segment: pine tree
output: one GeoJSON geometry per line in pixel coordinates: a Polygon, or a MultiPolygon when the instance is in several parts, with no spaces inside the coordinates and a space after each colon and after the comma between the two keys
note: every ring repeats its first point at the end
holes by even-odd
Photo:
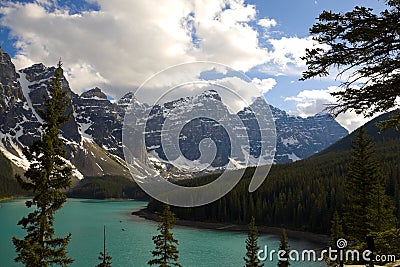
{"type": "Polygon", "coordinates": [[[179,253],[176,246],[178,244],[178,240],[175,239],[170,231],[173,227],[175,222],[175,218],[173,213],[170,209],[169,205],[164,205],[163,211],[159,215],[159,224],[157,230],[160,231],[160,234],[152,237],[152,239],[155,245],[155,249],[152,251],[153,259],[147,262],[150,265],[156,265],[162,267],[167,267],[176,266],[180,267],[182,266],[178,263],[179,253]]]}
{"type": "Polygon", "coordinates": [[[95,267],[111,267],[111,263],[112,257],[106,253],[106,228],[104,225],[103,236],[103,252],[100,252],[100,256],[97,258],[101,261],[102,262],[95,267]]]}
{"type": "Polygon", "coordinates": [[[400,38],[398,21],[400,20],[400,0],[386,0],[387,9],[377,14],[373,9],[362,6],[357,6],[351,11],[344,13],[337,13],[330,11],[323,11],[318,18],[318,22],[314,24],[310,30],[313,40],[322,45],[306,50],[305,60],[308,68],[303,74],[303,80],[322,76],[327,76],[332,69],[339,72],[337,76],[349,73],[348,79],[344,79],[341,85],[345,90],[340,90],[331,94],[339,99],[338,103],[332,104],[330,108],[335,115],[352,110],[369,116],[395,108],[399,110],[387,120],[379,124],[384,128],[398,128],[400,124],[400,110],[396,100],[400,95],[399,85],[400,81],[400,75],[399,71],[400,65],[400,38]]]}
{"type": "MultiPolygon", "coordinates": [[[[331,222],[331,226],[329,244],[328,244],[332,249],[336,249],[337,247],[336,243],[339,238],[343,238],[344,236],[341,218],[340,217],[337,211],[335,211],[331,222]]],[[[335,260],[337,261],[332,261],[325,255],[324,254],[325,258],[324,259],[328,266],[339,266],[339,259],[335,260]]]]}
{"type": "Polygon", "coordinates": [[[289,260],[289,254],[290,250],[289,248],[287,235],[285,229],[282,229],[281,237],[280,242],[279,251],[285,251],[285,254],[280,256],[282,257],[281,258],[285,260],[279,260],[278,265],[278,267],[287,267],[290,265],[289,260]]]}
{"type": "Polygon", "coordinates": [[[66,109],[70,105],[70,101],[65,92],[62,91],[61,80],[63,76],[62,63],[60,61],[56,70],[52,86],[49,89],[50,97],[45,100],[45,110],[39,110],[44,123],[42,126],[43,132],[41,140],[34,142],[29,148],[24,150],[25,156],[31,163],[27,171],[24,173],[25,179],[20,176],[16,176],[18,182],[22,188],[33,192],[34,197],[25,203],[28,208],[34,207],[36,209],[18,222],[27,233],[23,240],[13,237],[13,242],[18,255],[15,261],[23,263],[28,267],[35,267],[39,266],[43,267],[57,265],[66,266],[74,261],[67,256],[66,249],[72,235],[70,234],[63,238],[58,238],[54,237],[54,215],[56,211],[60,209],[66,200],[66,195],[61,190],[69,187],[71,183],[71,169],[62,158],[66,153],[59,135],[61,125],[69,119],[70,114],[66,114],[66,109]]]}
{"type": "Polygon", "coordinates": [[[393,212],[393,207],[389,197],[385,193],[385,180],[377,160],[373,156],[374,151],[373,144],[366,136],[364,128],[361,128],[357,134],[356,139],[353,144],[352,151],[351,160],[346,180],[346,192],[347,202],[345,206],[344,218],[348,239],[360,245],[365,242],[366,236],[375,233],[383,232],[395,228],[395,218],[393,212]]]}
{"type": "Polygon", "coordinates": [[[245,242],[246,244],[246,250],[247,250],[246,254],[244,258],[245,262],[245,267],[259,267],[264,266],[260,261],[258,258],[258,252],[260,248],[258,245],[258,233],[257,228],[255,224],[255,218],[253,217],[252,216],[249,226],[248,236],[245,242]]]}
{"type": "Polygon", "coordinates": [[[329,246],[333,248],[337,245],[336,244],[337,239],[345,237],[344,236],[342,222],[340,217],[337,211],[335,211],[331,223],[331,228],[330,235],[329,246]]]}
{"type": "Polygon", "coordinates": [[[103,252],[100,252],[100,256],[97,258],[102,262],[99,264],[95,266],[98,267],[109,267],[113,266],[111,264],[112,257],[111,256],[106,254],[105,258],[103,252]]]}

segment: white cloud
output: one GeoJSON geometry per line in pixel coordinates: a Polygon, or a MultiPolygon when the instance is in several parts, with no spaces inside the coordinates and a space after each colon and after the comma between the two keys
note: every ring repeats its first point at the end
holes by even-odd
{"type": "Polygon", "coordinates": [[[271,78],[262,79],[256,78],[255,77],[252,81],[260,90],[262,95],[266,93],[272,89],[276,84],[277,83],[275,79],[271,78]]]}
{"type": "Polygon", "coordinates": [[[74,91],[78,93],[86,88],[102,85],[109,95],[116,97],[135,88],[154,73],[172,65],[195,60],[205,60],[223,63],[239,70],[246,71],[265,62],[269,57],[269,51],[259,45],[259,33],[249,23],[256,20],[256,7],[241,0],[193,0],[189,1],[173,0],[134,1],[128,0],[91,0],[99,5],[99,11],[85,11],[78,14],[72,14],[67,10],[61,10],[50,1],[42,0],[33,3],[5,2],[0,7],[0,25],[10,29],[12,37],[17,39],[16,45],[18,52],[13,61],[18,68],[26,67],[34,63],[42,62],[47,65],[55,65],[61,56],[67,73],[74,91]]]}
{"type": "Polygon", "coordinates": [[[251,82],[238,77],[225,77],[225,78],[216,80],[216,83],[228,89],[228,90],[217,90],[221,96],[222,100],[227,106],[231,112],[236,113],[241,110],[245,107],[250,105],[257,97],[263,97],[264,94],[273,88],[276,84],[276,80],[272,78],[262,79],[254,78],[251,82]]]}
{"type": "Polygon", "coordinates": [[[225,87],[234,93],[234,96],[232,93],[222,90],[218,90],[224,103],[229,107],[231,107],[231,110],[235,113],[242,109],[246,106],[250,105],[256,97],[260,97],[275,86],[276,82],[275,80],[271,78],[260,80],[259,79],[250,81],[246,81],[238,77],[228,77],[216,80],[216,83],[225,87]],[[233,101],[236,103],[229,103],[233,101]]]}
{"type": "MultiPolygon", "coordinates": [[[[337,102],[335,98],[330,93],[338,90],[338,87],[332,86],[325,90],[306,90],[302,91],[295,96],[286,98],[285,101],[293,101],[297,102],[296,106],[298,111],[298,115],[305,117],[312,116],[320,112],[324,112],[327,104],[331,104],[337,102]]],[[[370,120],[372,118],[365,118],[364,116],[356,114],[355,112],[347,112],[339,115],[336,119],[342,126],[351,132],[356,129],[370,120]]]]}
{"type": "Polygon", "coordinates": [[[267,29],[268,29],[277,25],[277,24],[276,20],[267,18],[262,18],[264,19],[260,19],[257,24],[267,29]]]}
{"type": "Polygon", "coordinates": [[[74,64],[70,65],[65,68],[65,75],[70,84],[70,88],[76,88],[89,89],[96,85],[100,87],[105,86],[110,83],[98,72],[97,72],[93,66],[83,63],[81,64],[74,64]]]}
{"type": "Polygon", "coordinates": [[[305,62],[301,57],[305,56],[305,52],[306,48],[310,48],[318,44],[309,37],[302,38],[296,37],[283,37],[280,39],[270,39],[269,41],[272,46],[272,50],[269,55],[270,59],[269,64],[264,65],[264,70],[270,73],[273,72],[277,75],[298,75],[307,68],[305,62]]]}
{"type": "Polygon", "coordinates": [[[300,116],[306,117],[311,116],[323,111],[326,106],[325,105],[329,103],[335,103],[335,98],[330,95],[330,89],[326,90],[306,90],[302,91],[296,96],[286,98],[285,101],[296,101],[297,103],[296,107],[300,113],[300,116]]]}
{"type": "Polygon", "coordinates": [[[351,112],[347,112],[339,115],[336,119],[342,126],[351,132],[355,130],[366,123],[372,119],[373,118],[365,118],[364,116],[356,114],[357,113],[351,112]]]}
{"type": "MultiPolygon", "coordinates": [[[[315,41],[310,36],[301,38],[295,36],[293,37],[283,37],[279,39],[268,38],[267,41],[271,46],[264,64],[258,67],[258,70],[269,75],[282,76],[295,76],[299,77],[307,68],[305,60],[300,59],[305,56],[307,48],[311,49],[312,48],[319,47],[324,49],[328,46],[319,44],[315,41]]],[[[335,80],[335,76],[334,73],[327,77],[327,79],[335,80]]]]}

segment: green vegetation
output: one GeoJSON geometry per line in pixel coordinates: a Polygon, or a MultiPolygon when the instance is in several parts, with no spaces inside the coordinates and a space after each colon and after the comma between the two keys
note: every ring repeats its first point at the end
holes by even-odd
{"type": "Polygon", "coordinates": [[[18,223],[27,233],[23,240],[13,236],[13,241],[18,255],[15,261],[23,263],[26,267],[47,266],[59,265],[66,266],[74,261],[67,256],[66,248],[72,235],[70,234],[63,238],[58,238],[54,237],[54,215],[56,211],[60,209],[66,200],[66,196],[61,190],[69,187],[71,183],[71,175],[72,169],[65,162],[62,158],[66,153],[61,139],[59,138],[60,126],[69,119],[69,115],[65,115],[66,109],[70,104],[70,100],[62,90],[60,81],[63,76],[62,64],[59,62],[54,79],[53,86],[49,89],[50,97],[45,100],[45,111],[41,111],[41,116],[44,121],[42,138],[24,151],[25,156],[31,163],[29,169],[24,173],[25,179],[18,175],[16,177],[18,182],[23,189],[33,192],[34,196],[32,200],[26,201],[27,208],[35,207],[34,211],[30,213],[27,217],[22,218],[18,223]]]}
{"type": "Polygon", "coordinates": [[[12,166],[9,160],[0,152],[0,199],[15,196],[28,195],[28,192],[22,189],[15,178],[14,175],[12,166]]]}
{"type": "Polygon", "coordinates": [[[109,267],[113,266],[111,265],[112,261],[111,263],[112,258],[111,256],[106,254],[105,258],[103,252],[100,252],[100,256],[97,258],[102,262],[95,267],[109,267]]]}
{"type": "MultiPolygon", "coordinates": [[[[260,225],[273,226],[318,233],[329,234],[332,219],[335,211],[342,213],[345,202],[345,182],[351,156],[351,141],[356,137],[354,132],[331,147],[307,159],[292,163],[272,166],[270,173],[260,188],[252,193],[247,192],[253,168],[249,168],[243,178],[234,189],[222,198],[206,206],[191,208],[172,208],[180,219],[243,224],[249,223],[252,215],[260,225]]],[[[396,217],[400,219],[400,133],[388,130],[381,134],[375,124],[379,121],[386,119],[390,114],[379,117],[365,126],[366,132],[375,139],[376,145],[375,157],[379,160],[382,166],[382,173],[385,178],[385,192],[394,200],[396,217]]],[[[162,205],[154,200],[150,200],[148,207],[150,211],[161,211],[162,205]]],[[[203,184],[202,178],[198,178],[198,184],[203,184]]],[[[190,181],[192,186],[196,181],[190,181]]],[[[209,180],[209,177],[203,179],[209,180]]]]}
{"type": "Polygon", "coordinates": [[[259,260],[257,255],[260,248],[258,244],[258,233],[254,217],[252,217],[249,225],[248,236],[245,242],[246,244],[246,254],[244,258],[245,262],[245,267],[260,267],[264,266],[259,260]]]}
{"type": "Polygon", "coordinates": [[[391,200],[385,193],[384,183],[386,182],[379,165],[373,154],[374,148],[372,143],[365,134],[364,127],[357,131],[357,135],[352,150],[349,168],[347,172],[345,184],[346,201],[344,205],[344,219],[348,240],[352,241],[356,244],[366,249],[366,236],[387,231],[396,228],[396,219],[393,213],[394,209],[391,200]]]}
{"type": "Polygon", "coordinates": [[[77,198],[99,199],[114,198],[122,198],[143,199],[147,199],[147,195],[139,188],[135,182],[123,176],[116,176],[104,175],[106,176],[94,177],[87,177],[80,181],[77,186],[71,189],[68,193],[68,197],[77,198]]]}
{"type": "MultiPolygon", "coordinates": [[[[337,240],[341,238],[344,238],[343,228],[341,219],[337,211],[335,211],[331,223],[332,224],[330,232],[330,237],[328,247],[330,247],[333,249],[337,249],[337,240]]],[[[332,261],[325,255],[324,254],[325,258],[324,259],[328,266],[339,266],[340,263],[338,258],[336,261],[332,261]]]]}
{"type": "MultiPolygon", "coordinates": [[[[314,24],[310,30],[310,34],[314,36],[313,39],[322,45],[306,50],[305,60],[308,68],[303,74],[303,80],[315,77],[328,76],[331,69],[338,71],[337,77],[347,73],[351,75],[340,86],[345,89],[332,93],[340,102],[331,105],[330,109],[336,115],[340,113],[353,110],[357,112],[369,116],[395,108],[400,109],[395,99],[400,96],[400,75],[399,71],[400,65],[400,38],[398,21],[400,21],[400,0],[386,0],[387,9],[378,14],[369,8],[356,6],[353,10],[345,13],[335,13],[331,11],[323,11],[318,18],[318,22],[314,24]]],[[[400,124],[400,111],[380,124],[382,128],[398,128],[400,124]]]]}
{"type": "Polygon", "coordinates": [[[392,199],[386,195],[385,188],[385,184],[386,180],[382,172],[379,164],[374,155],[374,148],[372,143],[365,134],[364,128],[361,128],[357,133],[352,149],[350,165],[346,177],[346,201],[343,208],[345,231],[346,237],[351,243],[351,247],[355,249],[362,250],[368,249],[366,237],[371,237],[375,240],[374,245],[375,247],[373,252],[382,255],[391,251],[395,256],[400,256],[400,247],[399,241],[394,240],[400,240],[400,233],[396,226],[397,220],[393,213],[394,209],[392,199]]]}
{"type": "Polygon", "coordinates": [[[336,210],[333,216],[331,229],[330,233],[330,237],[329,246],[333,248],[335,248],[337,239],[345,237],[344,236],[342,222],[342,221],[337,211],[336,210]]]}
{"type": "Polygon", "coordinates": [[[155,249],[152,251],[153,259],[147,262],[150,265],[156,265],[162,267],[169,267],[176,266],[180,267],[182,266],[178,263],[179,253],[176,246],[178,244],[178,240],[175,239],[170,231],[173,228],[175,221],[174,213],[170,209],[169,205],[164,205],[161,213],[159,213],[159,224],[157,229],[161,234],[152,237],[152,239],[155,245],[155,249]]]}
{"type": "Polygon", "coordinates": [[[282,229],[281,237],[280,242],[279,251],[285,251],[284,255],[280,255],[280,257],[283,259],[278,261],[278,267],[287,267],[290,265],[289,260],[289,256],[290,250],[288,242],[287,234],[285,229],[282,229]]]}
{"type": "Polygon", "coordinates": [[[106,254],[105,258],[103,252],[100,252],[100,256],[97,258],[102,262],[95,267],[109,267],[113,266],[111,265],[112,261],[111,263],[112,258],[111,256],[106,254]]]}

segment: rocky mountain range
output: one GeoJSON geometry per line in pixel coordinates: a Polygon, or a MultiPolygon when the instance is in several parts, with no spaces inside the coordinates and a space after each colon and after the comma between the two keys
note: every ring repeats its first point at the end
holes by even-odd
{"type": "MultiPolygon", "coordinates": [[[[173,114],[177,120],[184,120],[184,116],[202,109],[213,110],[219,120],[229,120],[231,115],[216,91],[209,90],[198,96],[183,98],[150,108],[146,104],[138,103],[132,93],[127,94],[117,101],[112,101],[98,88],[91,89],[79,95],[72,91],[67,80],[63,77],[62,82],[63,90],[67,92],[73,103],[69,108],[73,113],[69,121],[62,126],[62,134],[67,150],[67,160],[74,166],[75,177],[111,175],[129,176],[129,172],[123,159],[122,130],[125,113],[131,102],[151,114],[150,118],[147,122],[145,142],[137,144],[136,156],[138,160],[133,171],[139,175],[147,174],[149,170],[146,160],[148,154],[156,165],[165,170],[169,164],[161,145],[161,129],[167,114],[173,114]]],[[[43,100],[54,76],[55,68],[37,64],[22,70],[16,71],[9,55],[0,49],[0,151],[18,168],[26,168],[29,164],[22,154],[22,148],[29,145],[41,136],[39,109],[43,107],[43,100]]],[[[319,114],[306,118],[288,115],[286,111],[270,106],[276,127],[277,141],[275,163],[285,163],[308,157],[325,148],[349,133],[328,114],[319,114]]],[[[189,160],[196,160],[200,156],[198,147],[202,139],[209,137],[216,143],[217,153],[211,166],[220,167],[229,162],[229,139],[220,124],[205,118],[192,121],[183,127],[180,137],[180,145],[183,155],[189,160]]],[[[257,122],[250,106],[235,114],[241,119],[250,139],[250,155],[257,156],[259,142],[259,131],[257,122]]],[[[257,105],[256,99],[252,105],[257,105]]]]}

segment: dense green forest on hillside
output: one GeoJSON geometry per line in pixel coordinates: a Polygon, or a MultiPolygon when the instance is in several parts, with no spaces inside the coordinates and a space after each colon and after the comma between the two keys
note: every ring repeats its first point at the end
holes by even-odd
{"type": "Polygon", "coordinates": [[[126,178],[127,177],[106,175],[105,176],[95,177],[86,177],[78,183],[78,185],[70,190],[67,195],[68,197],[77,198],[99,199],[114,198],[121,198],[148,199],[147,195],[139,188],[135,182],[126,178]]]}
{"type": "MultiPolygon", "coordinates": [[[[332,153],[317,158],[309,159],[294,163],[274,166],[263,185],[256,191],[252,193],[248,192],[251,174],[247,174],[231,192],[221,199],[206,206],[194,208],[173,208],[179,218],[185,219],[218,222],[229,222],[243,224],[247,224],[253,215],[258,224],[288,228],[321,233],[328,233],[331,219],[335,210],[341,211],[344,200],[344,182],[349,156],[348,152],[332,153]]],[[[400,219],[400,169],[399,165],[400,159],[400,145],[399,141],[393,141],[388,144],[387,150],[391,152],[390,154],[379,150],[378,157],[384,162],[383,169],[388,178],[386,184],[386,192],[395,199],[396,215],[400,219]]],[[[158,211],[161,205],[152,199],[148,206],[151,211],[158,211]]]]}
{"type": "MultiPolygon", "coordinates": [[[[262,186],[252,194],[248,192],[251,175],[251,167],[234,189],[221,199],[206,206],[194,208],[173,208],[178,218],[204,221],[246,224],[250,221],[251,216],[255,217],[257,223],[261,225],[282,227],[327,234],[329,231],[332,217],[335,210],[341,212],[345,198],[345,176],[350,158],[351,140],[355,138],[353,133],[327,149],[307,159],[288,164],[274,165],[262,186]]],[[[376,149],[375,156],[381,162],[383,171],[386,178],[386,191],[393,199],[396,209],[396,215],[400,220],[400,137],[399,132],[391,131],[380,133],[375,123],[388,115],[384,115],[367,124],[366,131],[376,142],[376,149]]],[[[160,210],[161,206],[157,201],[151,200],[148,206],[149,210],[154,211],[160,210]]],[[[195,182],[191,181],[190,186],[204,183],[203,178],[209,181],[210,177],[200,178],[195,182]]]]}
{"type": "MultiPolygon", "coordinates": [[[[68,197],[77,198],[99,199],[114,198],[123,198],[148,199],[147,195],[137,186],[135,182],[126,178],[127,177],[106,175],[107,176],[93,177],[86,177],[75,185],[67,194],[68,197]]],[[[0,153],[0,199],[3,198],[19,196],[27,196],[29,193],[21,189],[15,178],[12,166],[9,160],[4,155],[0,153]]]]}
{"type": "Polygon", "coordinates": [[[13,170],[10,162],[0,151],[0,198],[12,197],[13,196],[26,195],[26,191],[22,190],[14,177],[13,170]]]}

